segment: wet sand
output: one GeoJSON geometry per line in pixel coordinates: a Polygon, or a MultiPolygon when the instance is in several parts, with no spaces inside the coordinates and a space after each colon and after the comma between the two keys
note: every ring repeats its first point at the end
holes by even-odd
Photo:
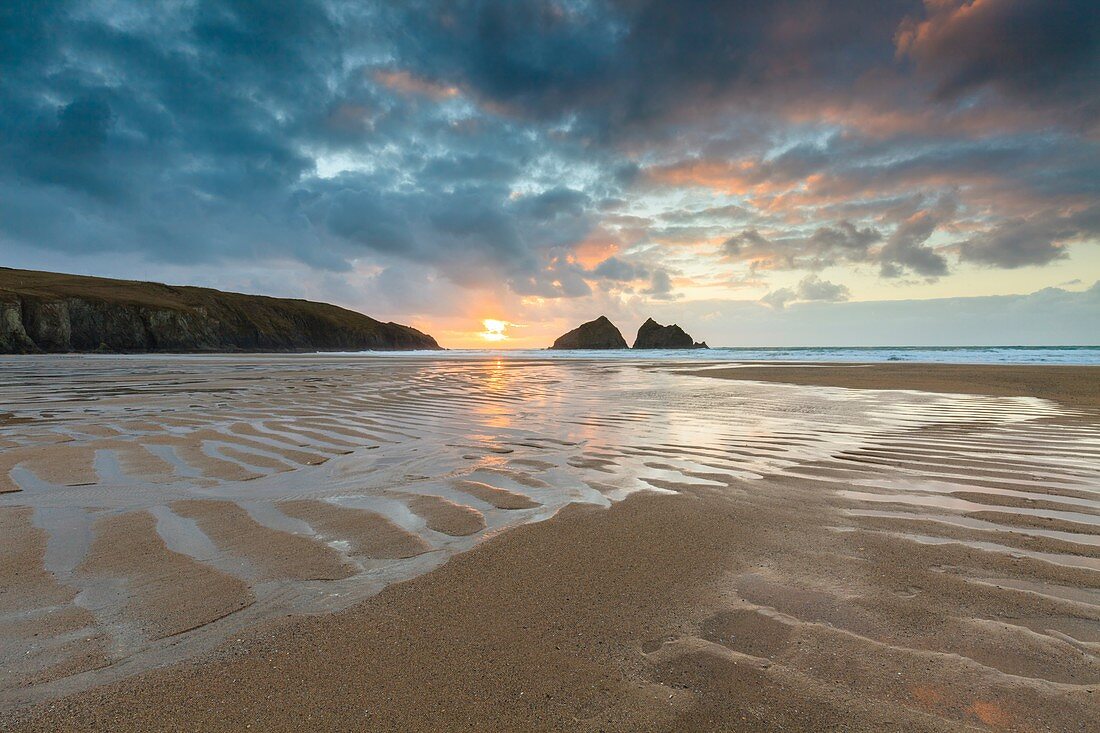
{"type": "Polygon", "coordinates": [[[53,676],[72,674],[108,663],[102,638],[95,633],[93,614],[72,604],[77,591],[64,585],[43,567],[46,544],[46,532],[33,526],[31,510],[16,507],[0,509],[0,683],[4,686],[30,685],[53,676]],[[29,666],[24,664],[27,648],[33,645],[40,648],[29,666]]]}
{"type": "Polygon", "coordinates": [[[102,519],[97,522],[95,540],[77,571],[81,575],[91,576],[95,585],[119,594],[126,599],[121,610],[125,622],[137,624],[146,636],[153,639],[169,637],[210,623],[252,603],[253,598],[246,584],[227,574],[196,561],[187,555],[170,550],[156,531],[157,519],[147,512],[134,512],[102,519]]]}
{"type": "MultiPolygon", "coordinates": [[[[660,438],[640,432],[639,404],[583,418],[603,431],[628,426],[616,446],[594,440],[561,453],[512,456],[500,444],[464,442],[457,450],[477,467],[420,495],[389,492],[354,500],[386,512],[381,548],[411,536],[426,544],[461,541],[473,511],[494,521],[475,542],[432,571],[415,576],[335,613],[272,620],[243,629],[217,648],[174,666],[148,670],[35,706],[11,706],[0,718],[12,730],[623,730],[915,730],[1094,731],[1100,699],[1100,495],[1100,441],[1088,370],[1068,368],[1009,376],[1004,367],[966,368],[996,394],[1062,400],[1063,412],[1034,403],[946,397],[927,403],[935,416],[956,409],[959,417],[941,421],[919,419],[922,402],[911,403],[856,442],[823,402],[807,412],[826,440],[824,451],[800,446],[798,431],[772,426],[768,441],[753,442],[750,430],[722,441],[732,422],[708,420],[702,433],[683,426],[660,438]],[[622,473],[637,470],[637,481],[675,493],[628,492],[608,505],[574,502],[546,521],[505,528],[494,519],[538,510],[508,507],[547,499],[565,465],[607,497],[623,489],[622,473]]],[[[358,553],[378,534],[362,527],[370,512],[314,498],[287,499],[275,504],[319,533],[313,541],[364,534],[358,553]]],[[[228,554],[250,555],[264,540],[256,528],[231,532],[214,501],[182,506],[228,554]]],[[[923,367],[919,379],[899,374],[854,377],[858,389],[955,391],[962,385],[959,370],[923,367]]],[[[756,368],[675,377],[689,403],[713,388],[741,396],[739,384],[711,376],[763,379],[756,368]]],[[[756,400],[782,400],[786,412],[821,396],[793,386],[764,394],[749,385],[738,410],[766,410],[756,400]]],[[[81,569],[116,574],[124,559],[96,542],[81,569]]],[[[67,601],[47,578],[31,575],[27,585],[47,603],[67,601]]],[[[828,399],[889,401],[889,393],[837,391],[828,399]]],[[[194,580],[195,569],[153,541],[151,555],[178,564],[194,580]]],[[[241,603],[240,588],[209,569],[231,602],[241,603]]],[[[45,550],[39,545],[11,562],[30,569],[45,550]]],[[[835,386],[846,375],[806,370],[835,386]]],[[[148,525],[134,526],[131,534],[151,543],[148,525]]],[[[508,411],[493,406],[486,418],[498,423],[508,411]]],[[[7,521],[26,524],[25,512],[7,521]]]]}
{"type": "Polygon", "coordinates": [[[424,518],[428,527],[432,530],[453,536],[471,535],[485,528],[486,524],[483,515],[474,508],[458,504],[439,496],[426,495],[413,497],[408,503],[413,511],[424,518]]]}
{"type": "Polygon", "coordinates": [[[358,509],[341,508],[324,502],[311,500],[281,502],[279,506],[286,514],[306,521],[315,529],[348,543],[350,553],[373,559],[403,559],[417,556],[431,550],[431,546],[415,534],[402,528],[382,515],[358,509]]]}
{"type": "Polygon", "coordinates": [[[1084,605],[990,585],[979,589],[943,570],[948,567],[1083,587],[1097,580],[1090,575],[968,550],[959,546],[915,547],[884,537],[828,532],[814,485],[757,485],[754,499],[738,502],[708,495],[636,496],[608,510],[572,508],[546,523],[519,528],[340,615],[298,619],[247,636],[200,663],[148,674],[61,701],[26,724],[25,730],[219,730],[311,728],[317,730],[960,730],[1091,730],[1100,676],[1095,654],[1046,630],[1075,620],[1096,630],[1098,616],[1084,605]]]}
{"type": "Polygon", "coordinates": [[[691,373],[713,377],[860,389],[894,390],[901,389],[943,393],[976,394],[1007,396],[1030,396],[1053,400],[1072,407],[1100,408],[1100,366],[1034,365],[987,365],[902,363],[894,364],[822,364],[802,365],[747,364],[730,369],[716,368],[691,373]]]}
{"type": "Polygon", "coordinates": [[[291,533],[268,528],[252,519],[244,509],[229,501],[184,500],[172,503],[171,508],[178,515],[196,520],[200,529],[214,542],[257,570],[257,576],[263,579],[332,580],[349,577],[355,573],[355,569],[332,548],[291,533]]]}
{"type": "Polygon", "coordinates": [[[459,480],[454,483],[455,488],[469,495],[486,502],[497,508],[514,510],[534,508],[538,506],[536,502],[521,494],[492,486],[479,481],[459,480]]]}

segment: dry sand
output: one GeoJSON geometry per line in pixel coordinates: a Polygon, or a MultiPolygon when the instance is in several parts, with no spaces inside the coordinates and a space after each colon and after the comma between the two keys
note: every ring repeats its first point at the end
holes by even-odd
{"type": "MultiPolygon", "coordinates": [[[[797,475],[703,483],[668,483],[678,495],[635,494],[608,509],[575,504],[548,521],[501,533],[427,574],[393,586],[340,614],[292,618],[250,630],[202,658],[142,674],[34,708],[8,711],[7,728],[26,731],[239,730],[924,731],[1096,731],[1100,697],[1100,568],[1091,509],[1071,502],[1094,494],[1096,486],[1025,485],[1029,445],[990,460],[1014,466],[1016,494],[1033,493],[1073,516],[1048,523],[1042,514],[1007,514],[1014,525],[1040,534],[984,530],[969,521],[999,521],[1006,510],[1001,481],[983,481],[982,444],[965,442],[965,426],[949,425],[873,449],[844,452],[797,475]],[[915,510],[909,493],[883,488],[915,463],[935,475],[965,477],[967,507],[915,510]],[[946,514],[935,541],[924,540],[934,510],[946,514]],[[1090,528],[1063,536],[1041,533],[1074,529],[1074,523],[1090,528]]],[[[867,368],[739,369],[711,376],[820,382],[865,388],[1044,396],[1085,411],[1066,420],[1096,422],[1097,371],[1084,368],[867,368]]],[[[168,571],[191,583],[197,566],[158,543],[149,514],[129,514],[110,520],[83,571],[137,574],[168,571]]],[[[346,535],[374,515],[399,539],[403,530],[377,515],[314,501],[280,503],[283,512],[346,535]]],[[[464,507],[427,495],[407,503],[435,529],[459,535],[472,520],[464,507]]],[[[219,598],[203,599],[208,614],[248,601],[231,578],[204,578],[224,587],[219,598]]],[[[134,614],[169,630],[172,618],[149,618],[156,599],[145,599],[134,614]]],[[[939,502],[933,483],[919,500],[939,502]]],[[[35,593],[56,593],[40,578],[35,593]]]]}

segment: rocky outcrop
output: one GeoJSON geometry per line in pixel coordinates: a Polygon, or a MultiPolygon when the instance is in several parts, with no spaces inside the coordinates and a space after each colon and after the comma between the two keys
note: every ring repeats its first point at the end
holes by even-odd
{"type": "Polygon", "coordinates": [[[675,324],[664,326],[649,318],[639,329],[635,342],[632,348],[637,349],[680,349],[709,348],[705,342],[694,342],[692,337],[675,324]]]}
{"type": "Polygon", "coordinates": [[[550,348],[559,350],[568,349],[626,349],[628,346],[620,331],[606,316],[601,316],[595,320],[583,324],[558,338],[550,348]]]}
{"type": "Polygon", "coordinates": [[[381,322],[358,313],[324,303],[232,293],[208,289],[0,268],[0,353],[92,351],[125,352],[329,351],[439,349],[433,337],[405,325],[381,322]]]}
{"type": "Polygon", "coordinates": [[[21,302],[12,296],[10,300],[0,300],[0,353],[24,353],[38,350],[35,344],[26,333],[22,318],[22,307],[21,302]]]}

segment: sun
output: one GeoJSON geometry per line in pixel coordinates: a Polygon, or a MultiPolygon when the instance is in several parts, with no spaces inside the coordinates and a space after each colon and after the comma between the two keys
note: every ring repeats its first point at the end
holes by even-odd
{"type": "Polygon", "coordinates": [[[479,334],[483,340],[494,342],[506,340],[509,338],[505,333],[506,328],[511,324],[509,322],[495,319],[484,319],[482,323],[485,330],[479,334]]]}

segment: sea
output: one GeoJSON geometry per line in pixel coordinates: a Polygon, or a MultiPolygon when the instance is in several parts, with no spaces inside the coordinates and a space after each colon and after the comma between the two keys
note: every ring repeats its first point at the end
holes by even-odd
{"type": "Polygon", "coordinates": [[[533,359],[667,360],[733,362],[820,362],[841,363],[898,362],[976,364],[1039,364],[1100,365],[1100,346],[950,346],[940,347],[918,346],[880,347],[727,347],[693,350],[605,350],[489,349],[460,349],[436,351],[367,352],[373,355],[393,357],[421,356],[442,359],[494,358],[527,360],[533,359]]]}

